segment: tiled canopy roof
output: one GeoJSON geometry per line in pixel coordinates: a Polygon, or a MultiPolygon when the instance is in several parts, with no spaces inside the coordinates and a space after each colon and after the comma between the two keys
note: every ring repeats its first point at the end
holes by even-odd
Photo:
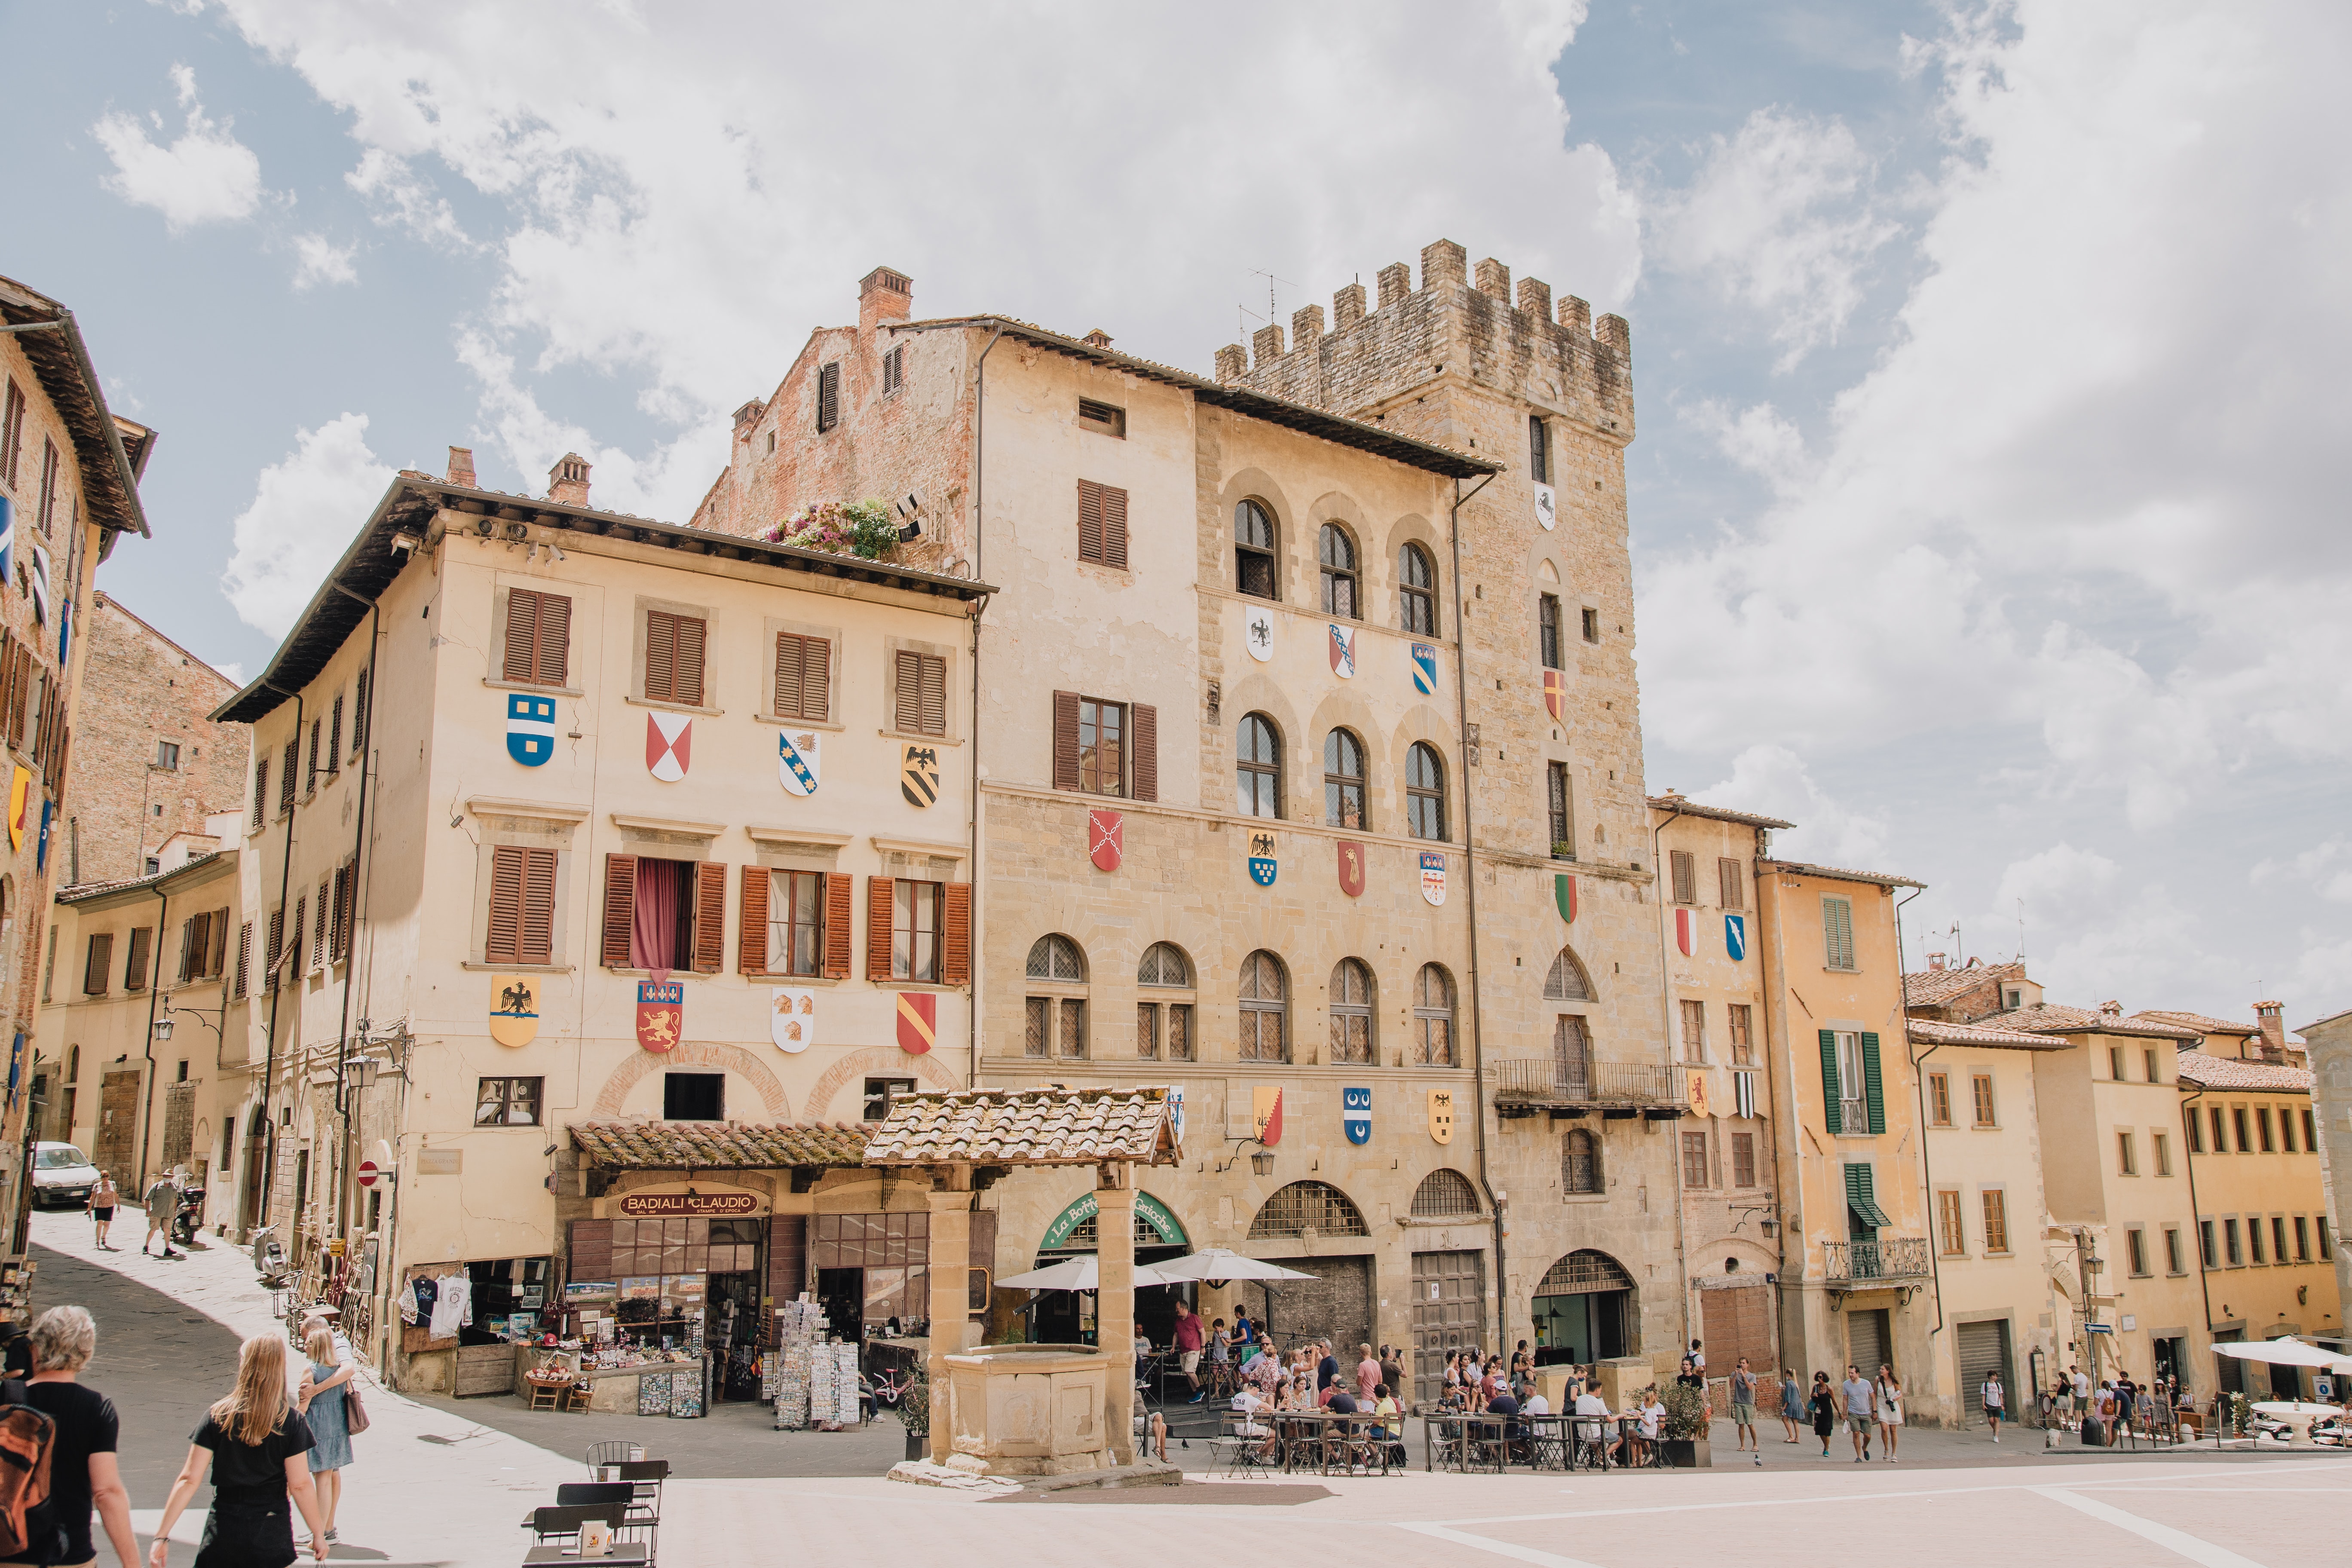
{"type": "Polygon", "coordinates": [[[1912,973],[1905,975],[1906,1004],[1915,1006],[1937,1005],[1989,982],[2025,977],[2025,966],[2021,961],[1993,965],[1972,963],[1961,966],[1912,973]]]}
{"type": "Polygon", "coordinates": [[[1647,797],[1647,804],[1654,810],[1769,829],[1789,829],[1795,825],[1780,819],[1698,803],[1670,791],[1663,795],[1647,797]]]}
{"type": "Polygon", "coordinates": [[[2223,1034],[2250,1037],[2259,1036],[2262,1032],[2260,1024],[2242,1021],[2226,1020],[2194,1013],[2163,1010],[2149,1010],[2145,1016],[2160,1021],[2184,1026],[2208,1035],[2223,1034]]]}
{"type": "Polygon", "coordinates": [[[2259,1090],[2311,1093],[2314,1086],[2314,1075],[2307,1069],[2213,1056],[2201,1051],[2182,1051],[2178,1058],[2178,1074],[2180,1079],[2212,1089],[2259,1090]]]}
{"type": "Polygon", "coordinates": [[[2084,1033],[2089,1032],[2181,1040],[2202,1039],[2201,1031],[2146,1015],[2082,1009],[2052,1004],[2044,1004],[1989,1016],[1973,1021],[1980,1026],[2046,1034],[2084,1033]]]}
{"type": "Polygon", "coordinates": [[[979,1089],[893,1098],[887,1118],[871,1132],[864,1158],[868,1165],[951,1163],[1045,1165],[1129,1162],[1174,1164],[1178,1154],[1170,1090],[1162,1086],[1129,1089],[979,1089]]]}
{"type": "Polygon", "coordinates": [[[1784,860],[1759,860],[1759,866],[1782,872],[1820,877],[1825,879],[1874,884],[1888,888],[1901,887],[1923,889],[1927,885],[1906,877],[1784,860]]]}
{"type": "Polygon", "coordinates": [[[868,1136],[864,1129],[846,1125],[805,1124],[587,1122],[572,1125],[573,1142],[600,1164],[634,1169],[757,1169],[803,1166],[855,1166],[861,1163],[868,1136]]]}
{"type": "Polygon", "coordinates": [[[2049,1051],[2067,1048],[2063,1042],[2049,1036],[1977,1025],[1948,1023],[1923,1019],[1906,1019],[1907,1037],[1915,1043],[1945,1046],[1972,1046],[2049,1051]]]}

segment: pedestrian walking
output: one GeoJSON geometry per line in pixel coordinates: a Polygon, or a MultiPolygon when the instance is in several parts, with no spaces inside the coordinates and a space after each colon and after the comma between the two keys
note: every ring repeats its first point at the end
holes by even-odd
{"type": "Polygon", "coordinates": [[[1837,1397],[1825,1371],[1817,1371],[1808,1402],[1814,1433],[1821,1442],[1821,1458],[1827,1459],[1830,1456],[1830,1441],[1837,1421],[1837,1397]]]}
{"type": "Polygon", "coordinates": [[[110,1246],[108,1239],[121,1194],[110,1173],[102,1172],[99,1182],[92,1189],[87,1201],[94,1226],[95,1246],[100,1250],[119,1250],[110,1246]]]}
{"type": "Polygon", "coordinates": [[[1902,1385],[1890,1366],[1882,1363],[1874,1384],[1875,1416],[1885,1461],[1894,1462],[1897,1457],[1897,1436],[1905,1419],[1902,1385]]]}
{"type": "Polygon", "coordinates": [[[299,1509],[311,1531],[310,1547],[314,1560],[324,1561],[330,1549],[312,1478],[304,1456],[314,1443],[307,1424],[285,1395],[287,1342],[273,1332],[247,1339],[241,1348],[233,1392],[212,1405],[194,1435],[184,1467],[174,1480],[155,1529],[149,1559],[151,1568],[167,1568],[171,1531],[210,1470],[215,1490],[193,1568],[287,1568],[296,1561],[289,1504],[299,1509]]]}
{"type": "Polygon", "coordinates": [[[1384,1380],[1381,1363],[1370,1343],[1359,1343],[1359,1360],[1354,1370],[1356,1391],[1360,1403],[1369,1408],[1376,1397],[1375,1391],[1384,1380]]]}
{"type": "Polygon", "coordinates": [[[171,1247],[169,1228],[177,1208],[179,1191],[172,1173],[166,1172],[160,1174],[145,1194],[147,1215],[147,1233],[142,1244],[142,1255],[147,1253],[147,1244],[161,1237],[163,1247],[163,1257],[168,1260],[182,1257],[171,1247]]]}
{"type": "Polygon", "coordinates": [[[77,1380],[94,1352],[96,1331],[90,1314],[78,1305],[49,1309],[35,1321],[27,1336],[36,1365],[28,1383],[9,1389],[5,1397],[40,1411],[54,1422],[47,1502],[28,1516],[27,1552],[17,1562],[87,1565],[96,1561],[91,1519],[94,1511],[123,1568],[135,1568],[139,1556],[131,1526],[129,1493],[121,1478],[118,1459],[119,1417],[110,1400],[77,1380]],[[30,1527],[37,1519],[50,1533],[47,1542],[36,1542],[30,1527]]]}
{"type": "Polygon", "coordinates": [[[1999,1370],[1990,1370],[1980,1390],[1980,1401],[1991,1432],[1992,1441],[1997,1445],[2000,1440],[1999,1433],[2005,1408],[2005,1396],[1999,1370]]]}
{"type": "Polygon", "coordinates": [[[1780,1373],[1780,1412],[1786,1432],[1785,1444],[1795,1445],[1801,1442],[1799,1421],[1804,1410],[1802,1389],[1797,1381],[1792,1368],[1784,1367],[1780,1373]]]}
{"type": "Polygon", "coordinates": [[[1846,1369],[1846,1378],[1840,1390],[1853,1447],[1855,1462],[1867,1462],[1874,1416],[1874,1394],[1872,1384],[1862,1378],[1858,1366],[1850,1363],[1846,1369]]]}
{"type": "Polygon", "coordinates": [[[1749,1371],[1747,1358],[1741,1357],[1737,1362],[1729,1381],[1730,1414],[1734,1422],[1737,1442],[1735,1451],[1752,1448],[1756,1451],[1755,1464],[1760,1466],[1760,1442],[1755,1427],[1757,1392],[1757,1380],[1749,1371]]]}
{"type": "Polygon", "coordinates": [[[1401,1356],[1388,1344],[1380,1348],[1379,1359],[1381,1381],[1388,1386],[1393,1395],[1407,1386],[1401,1356]]]}
{"type": "Polygon", "coordinates": [[[356,1367],[339,1359],[334,1336],[322,1321],[309,1329],[304,1344],[310,1376],[298,1404],[315,1440],[306,1458],[318,1491],[319,1510],[326,1527],[326,1538],[331,1543],[337,1539],[336,1519],[341,1493],[341,1470],[352,1462],[346,1388],[356,1375],[356,1367]]]}
{"type": "Polygon", "coordinates": [[[1171,1342],[1179,1357],[1180,1368],[1187,1379],[1191,1389],[1190,1404],[1202,1404],[1206,1394],[1198,1373],[1204,1342],[1203,1322],[1188,1304],[1180,1300],[1176,1304],[1176,1316],[1171,1342]]]}

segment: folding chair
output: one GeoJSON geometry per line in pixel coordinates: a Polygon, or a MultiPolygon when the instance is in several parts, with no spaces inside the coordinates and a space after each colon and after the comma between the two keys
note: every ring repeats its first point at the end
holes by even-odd
{"type": "Polygon", "coordinates": [[[586,1505],[560,1503],[533,1509],[520,1523],[534,1534],[533,1545],[575,1543],[583,1521],[603,1521],[619,1531],[627,1509],[624,1502],[586,1505]]]}
{"type": "Polygon", "coordinates": [[[634,1488],[634,1496],[627,1521],[632,1526],[642,1525],[646,1527],[648,1560],[656,1555],[655,1542],[660,1520],[664,1485],[670,1470],[670,1462],[663,1458],[624,1462],[619,1465],[619,1480],[634,1488]]]}
{"type": "Polygon", "coordinates": [[[625,1480],[611,1482],[563,1483],[557,1488],[558,1508],[589,1508],[605,1510],[614,1524],[615,1539],[641,1542],[646,1547],[648,1563],[655,1560],[654,1521],[635,1513],[636,1491],[634,1482],[625,1480]]]}
{"type": "Polygon", "coordinates": [[[625,1440],[599,1441],[586,1450],[585,1462],[593,1474],[603,1466],[643,1460],[647,1457],[641,1444],[625,1440]]]}

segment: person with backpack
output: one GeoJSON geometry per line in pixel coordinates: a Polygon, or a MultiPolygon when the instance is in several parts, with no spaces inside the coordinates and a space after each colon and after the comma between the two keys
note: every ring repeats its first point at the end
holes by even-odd
{"type": "Polygon", "coordinates": [[[90,1314],[78,1306],[52,1308],[36,1320],[28,1334],[37,1367],[28,1383],[9,1383],[0,1392],[0,1445],[17,1454],[43,1447],[34,1421],[16,1418],[36,1413],[49,1422],[45,1448],[25,1471],[0,1466],[0,1538],[15,1531],[13,1542],[0,1541],[0,1563],[89,1564],[97,1558],[90,1524],[95,1510],[123,1568],[136,1568],[139,1558],[117,1456],[120,1418],[108,1398],[77,1382],[94,1352],[96,1332],[90,1314]],[[46,1500],[36,1500],[27,1494],[45,1482],[46,1500]],[[17,1486],[17,1497],[5,1496],[9,1484],[17,1486]]]}
{"type": "Polygon", "coordinates": [[[187,1459],[171,1489],[155,1531],[149,1560],[152,1568],[168,1568],[170,1533],[211,1468],[215,1492],[193,1568],[289,1568],[296,1560],[288,1502],[299,1509],[310,1529],[312,1558],[324,1562],[330,1548],[306,1455],[314,1445],[312,1434],[286,1393],[287,1341],[281,1334],[268,1333],[247,1339],[241,1347],[236,1384],[230,1394],[212,1405],[192,1437],[187,1459]]]}

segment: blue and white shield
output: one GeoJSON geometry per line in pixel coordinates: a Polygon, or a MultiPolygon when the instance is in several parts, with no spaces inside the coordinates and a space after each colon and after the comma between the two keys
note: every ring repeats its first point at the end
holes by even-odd
{"type": "Polygon", "coordinates": [[[1343,1126],[1349,1143],[1360,1146],[1369,1142],[1371,1126],[1371,1089],[1368,1087],[1343,1087],[1343,1126]]]}
{"type": "Polygon", "coordinates": [[[1744,915],[1726,914],[1724,918],[1725,927],[1725,944],[1727,956],[1734,962],[1744,960],[1747,951],[1747,942],[1744,915]]]}
{"type": "Polygon", "coordinates": [[[551,759],[555,734],[556,707],[554,698],[509,692],[506,746],[511,758],[527,768],[542,765],[551,759]]]}
{"type": "Polygon", "coordinates": [[[1276,837],[1270,830],[1251,833],[1247,863],[1249,874],[1254,883],[1262,888],[1273,887],[1276,879],[1278,865],[1276,856],[1276,837]]]}
{"type": "Polygon", "coordinates": [[[1437,652],[1434,646],[1417,642],[1412,645],[1411,653],[1412,681],[1416,692],[1423,695],[1433,695],[1436,689],[1437,677],[1437,652]]]}
{"type": "Polygon", "coordinates": [[[817,732],[779,731],[779,781],[788,792],[803,797],[814,795],[819,786],[821,739],[817,732]]]}

